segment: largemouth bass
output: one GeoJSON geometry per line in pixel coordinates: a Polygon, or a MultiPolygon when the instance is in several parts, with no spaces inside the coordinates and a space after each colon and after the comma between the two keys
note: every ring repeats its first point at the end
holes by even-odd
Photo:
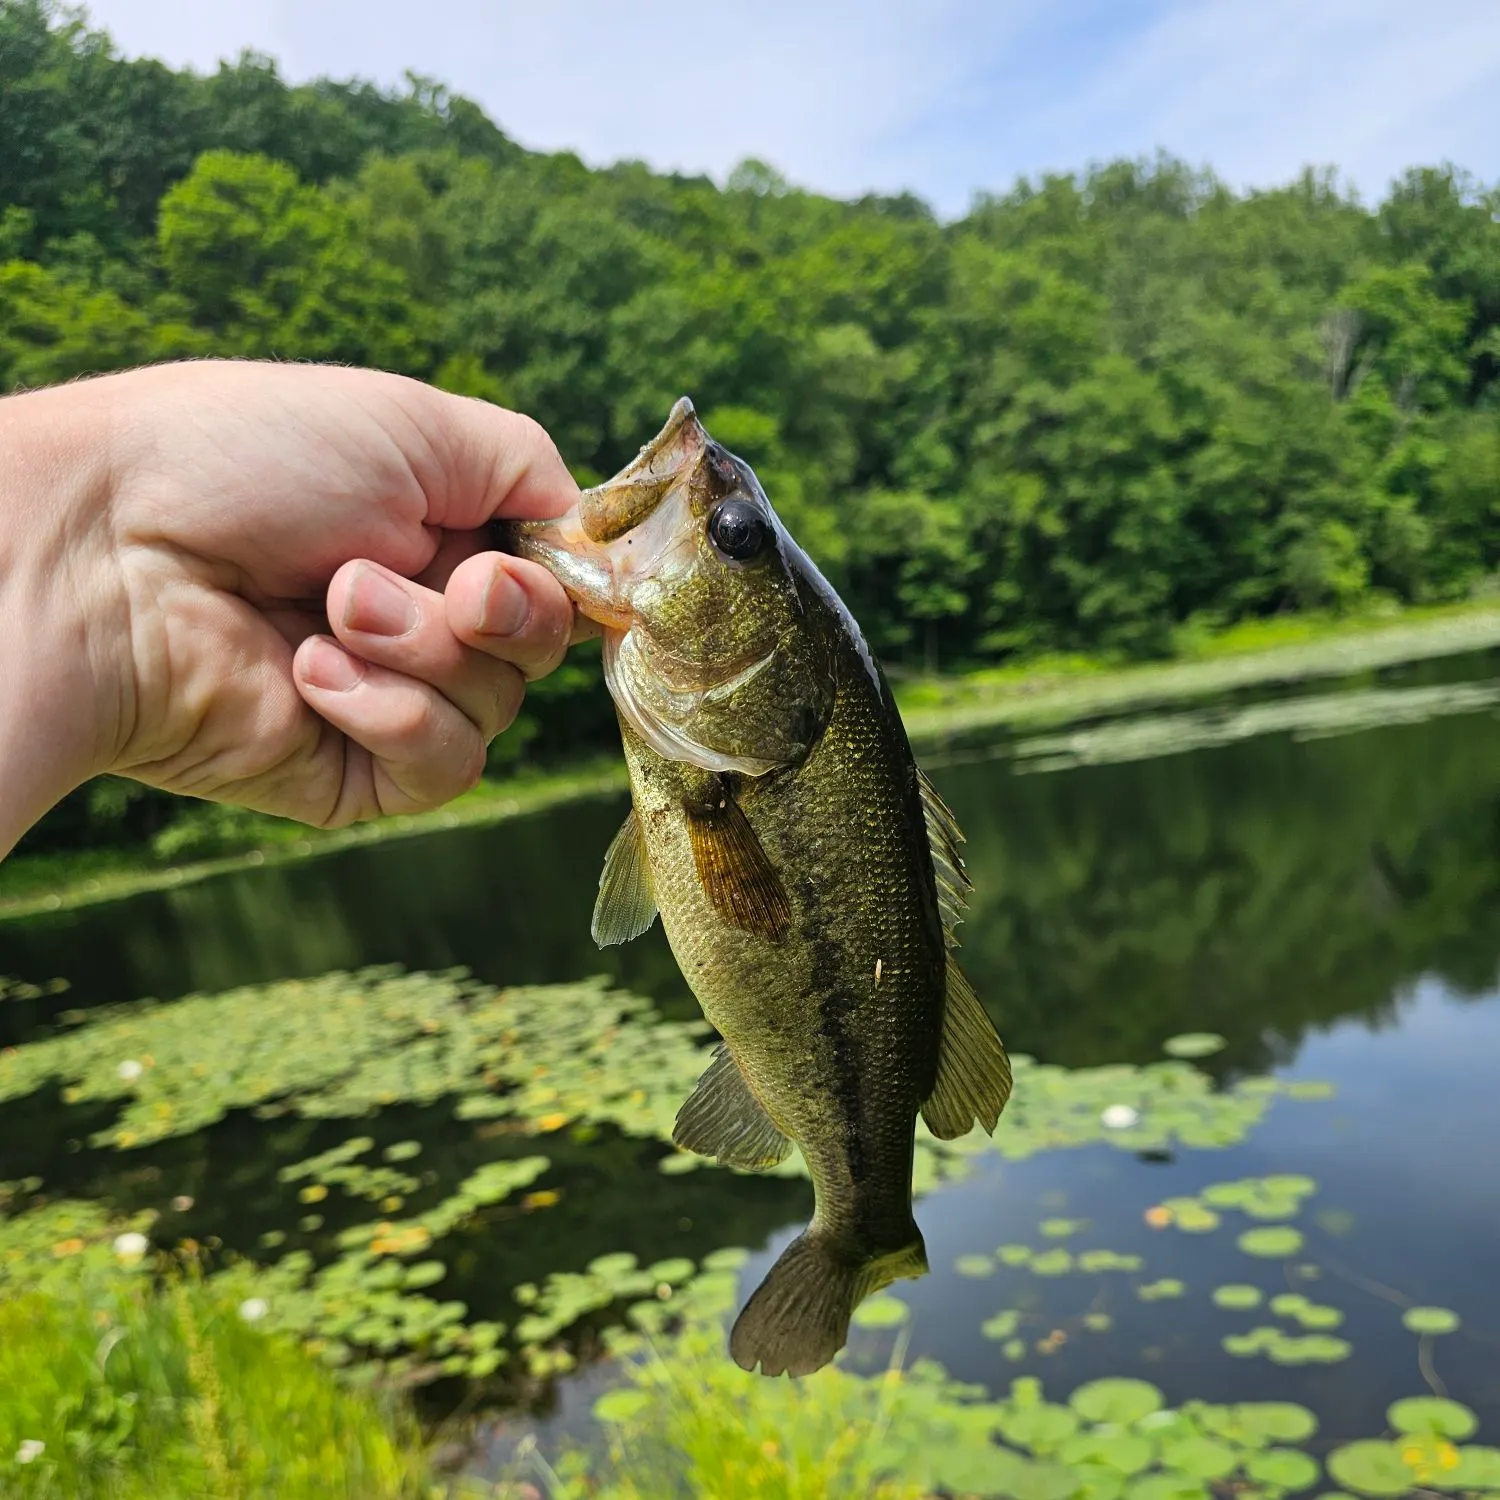
{"type": "Polygon", "coordinates": [[[750,467],[710,439],[685,398],[635,460],[560,520],[511,526],[506,545],[551,569],[584,614],[603,624],[605,677],[617,709],[630,775],[632,810],[607,853],[591,930],[601,947],[644,933],[659,911],[674,957],[723,1043],[675,1121],[677,1145],[741,1168],[766,1169],[800,1148],[814,1185],[817,1206],[808,1229],[785,1251],[737,1318],[730,1353],[744,1369],[800,1375],[825,1366],[845,1343],[852,1309],[871,1291],[927,1270],[923,1240],[912,1213],[911,1183],[916,1115],[941,1139],[996,1125],[1012,1083],[1003,1043],[952,956],[969,885],[955,820],[916,764],[886,681],[848,610],[779,522],[750,467]]]}

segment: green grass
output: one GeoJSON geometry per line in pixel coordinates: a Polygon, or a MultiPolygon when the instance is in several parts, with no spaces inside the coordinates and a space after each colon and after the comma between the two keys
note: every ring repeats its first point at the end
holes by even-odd
{"type": "Polygon", "coordinates": [[[159,1290],[143,1275],[31,1290],[0,1302],[0,1493],[18,1500],[183,1500],[200,1496],[223,1500],[345,1500],[391,1500],[434,1493],[423,1478],[426,1460],[414,1420],[368,1392],[347,1387],[293,1343],[258,1332],[212,1285],[182,1278],[159,1290]]]}
{"type": "MultiPolygon", "coordinates": [[[[1453,605],[1362,615],[1291,615],[1243,623],[1221,631],[1183,630],[1173,662],[1132,665],[1102,657],[1051,655],[955,677],[910,678],[897,683],[896,695],[915,747],[924,752],[956,734],[989,728],[1056,726],[1091,716],[1157,707],[1236,689],[1367,672],[1408,662],[1500,646],[1500,602],[1487,598],[1453,605]]],[[[623,763],[613,756],[565,769],[483,784],[438,811],[326,832],[256,813],[206,804],[189,809],[148,848],[100,849],[61,855],[19,855],[0,863],[0,921],[171,887],[221,873],[322,854],[357,845],[500,821],[584,796],[617,792],[626,784],[623,763]]]]}
{"type": "Polygon", "coordinates": [[[987,669],[958,678],[910,679],[896,689],[912,742],[921,750],[957,733],[986,728],[1058,726],[1097,715],[1150,709],[1234,690],[1367,673],[1405,663],[1500,647],[1500,604],[1487,600],[1378,616],[1291,616],[1242,624],[1219,633],[1183,638],[1180,657],[1170,662],[1129,665],[1081,656],[1044,657],[1023,665],[987,669]]]}

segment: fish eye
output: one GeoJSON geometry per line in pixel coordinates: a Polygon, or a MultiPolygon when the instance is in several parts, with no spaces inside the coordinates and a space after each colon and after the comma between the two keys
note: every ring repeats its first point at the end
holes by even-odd
{"type": "Polygon", "coordinates": [[[708,524],[708,534],[716,549],[726,558],[737,561],[746,561],[760,553],[769,539],[770,530],[757,507],[744,499],[732,497],[723,502],[711,513],[708,524]]]}

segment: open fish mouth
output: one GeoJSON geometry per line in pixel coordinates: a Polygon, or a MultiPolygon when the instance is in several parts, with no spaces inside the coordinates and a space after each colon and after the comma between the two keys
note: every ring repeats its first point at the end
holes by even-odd
{"type": "Polygon", "coordinates": [[[577,506],[563,516],[547,521],[499,522],[494,530],[501,549],[544,565],[555,575],[582,614],[610,630],[625,631],[634,621],[626,599],[628,584],[658,568],[672,548],[692,545],[686,490],[695,472],[709,456],[710,441],[689,398],[678,399],[660,432],[614,477],[581,493],[577,506]]]}

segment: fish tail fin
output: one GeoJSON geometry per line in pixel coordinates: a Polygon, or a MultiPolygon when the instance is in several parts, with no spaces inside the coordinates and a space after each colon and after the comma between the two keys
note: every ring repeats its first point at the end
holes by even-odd
{"type": "Polygon", "coordinates": [[[899,1278],[923,1276],[928,1269],[923,1239],[913,1222],[911,1241],[899,1250],[863,1257],[831,1237],[810,1229],[787,1247],[742,1311],[731,1332],[731,1355],[743,1369],[770,1375],[807,1375],[828,1364],[846,1343],[851,1315],[863,1298],[899,1278]]]}

